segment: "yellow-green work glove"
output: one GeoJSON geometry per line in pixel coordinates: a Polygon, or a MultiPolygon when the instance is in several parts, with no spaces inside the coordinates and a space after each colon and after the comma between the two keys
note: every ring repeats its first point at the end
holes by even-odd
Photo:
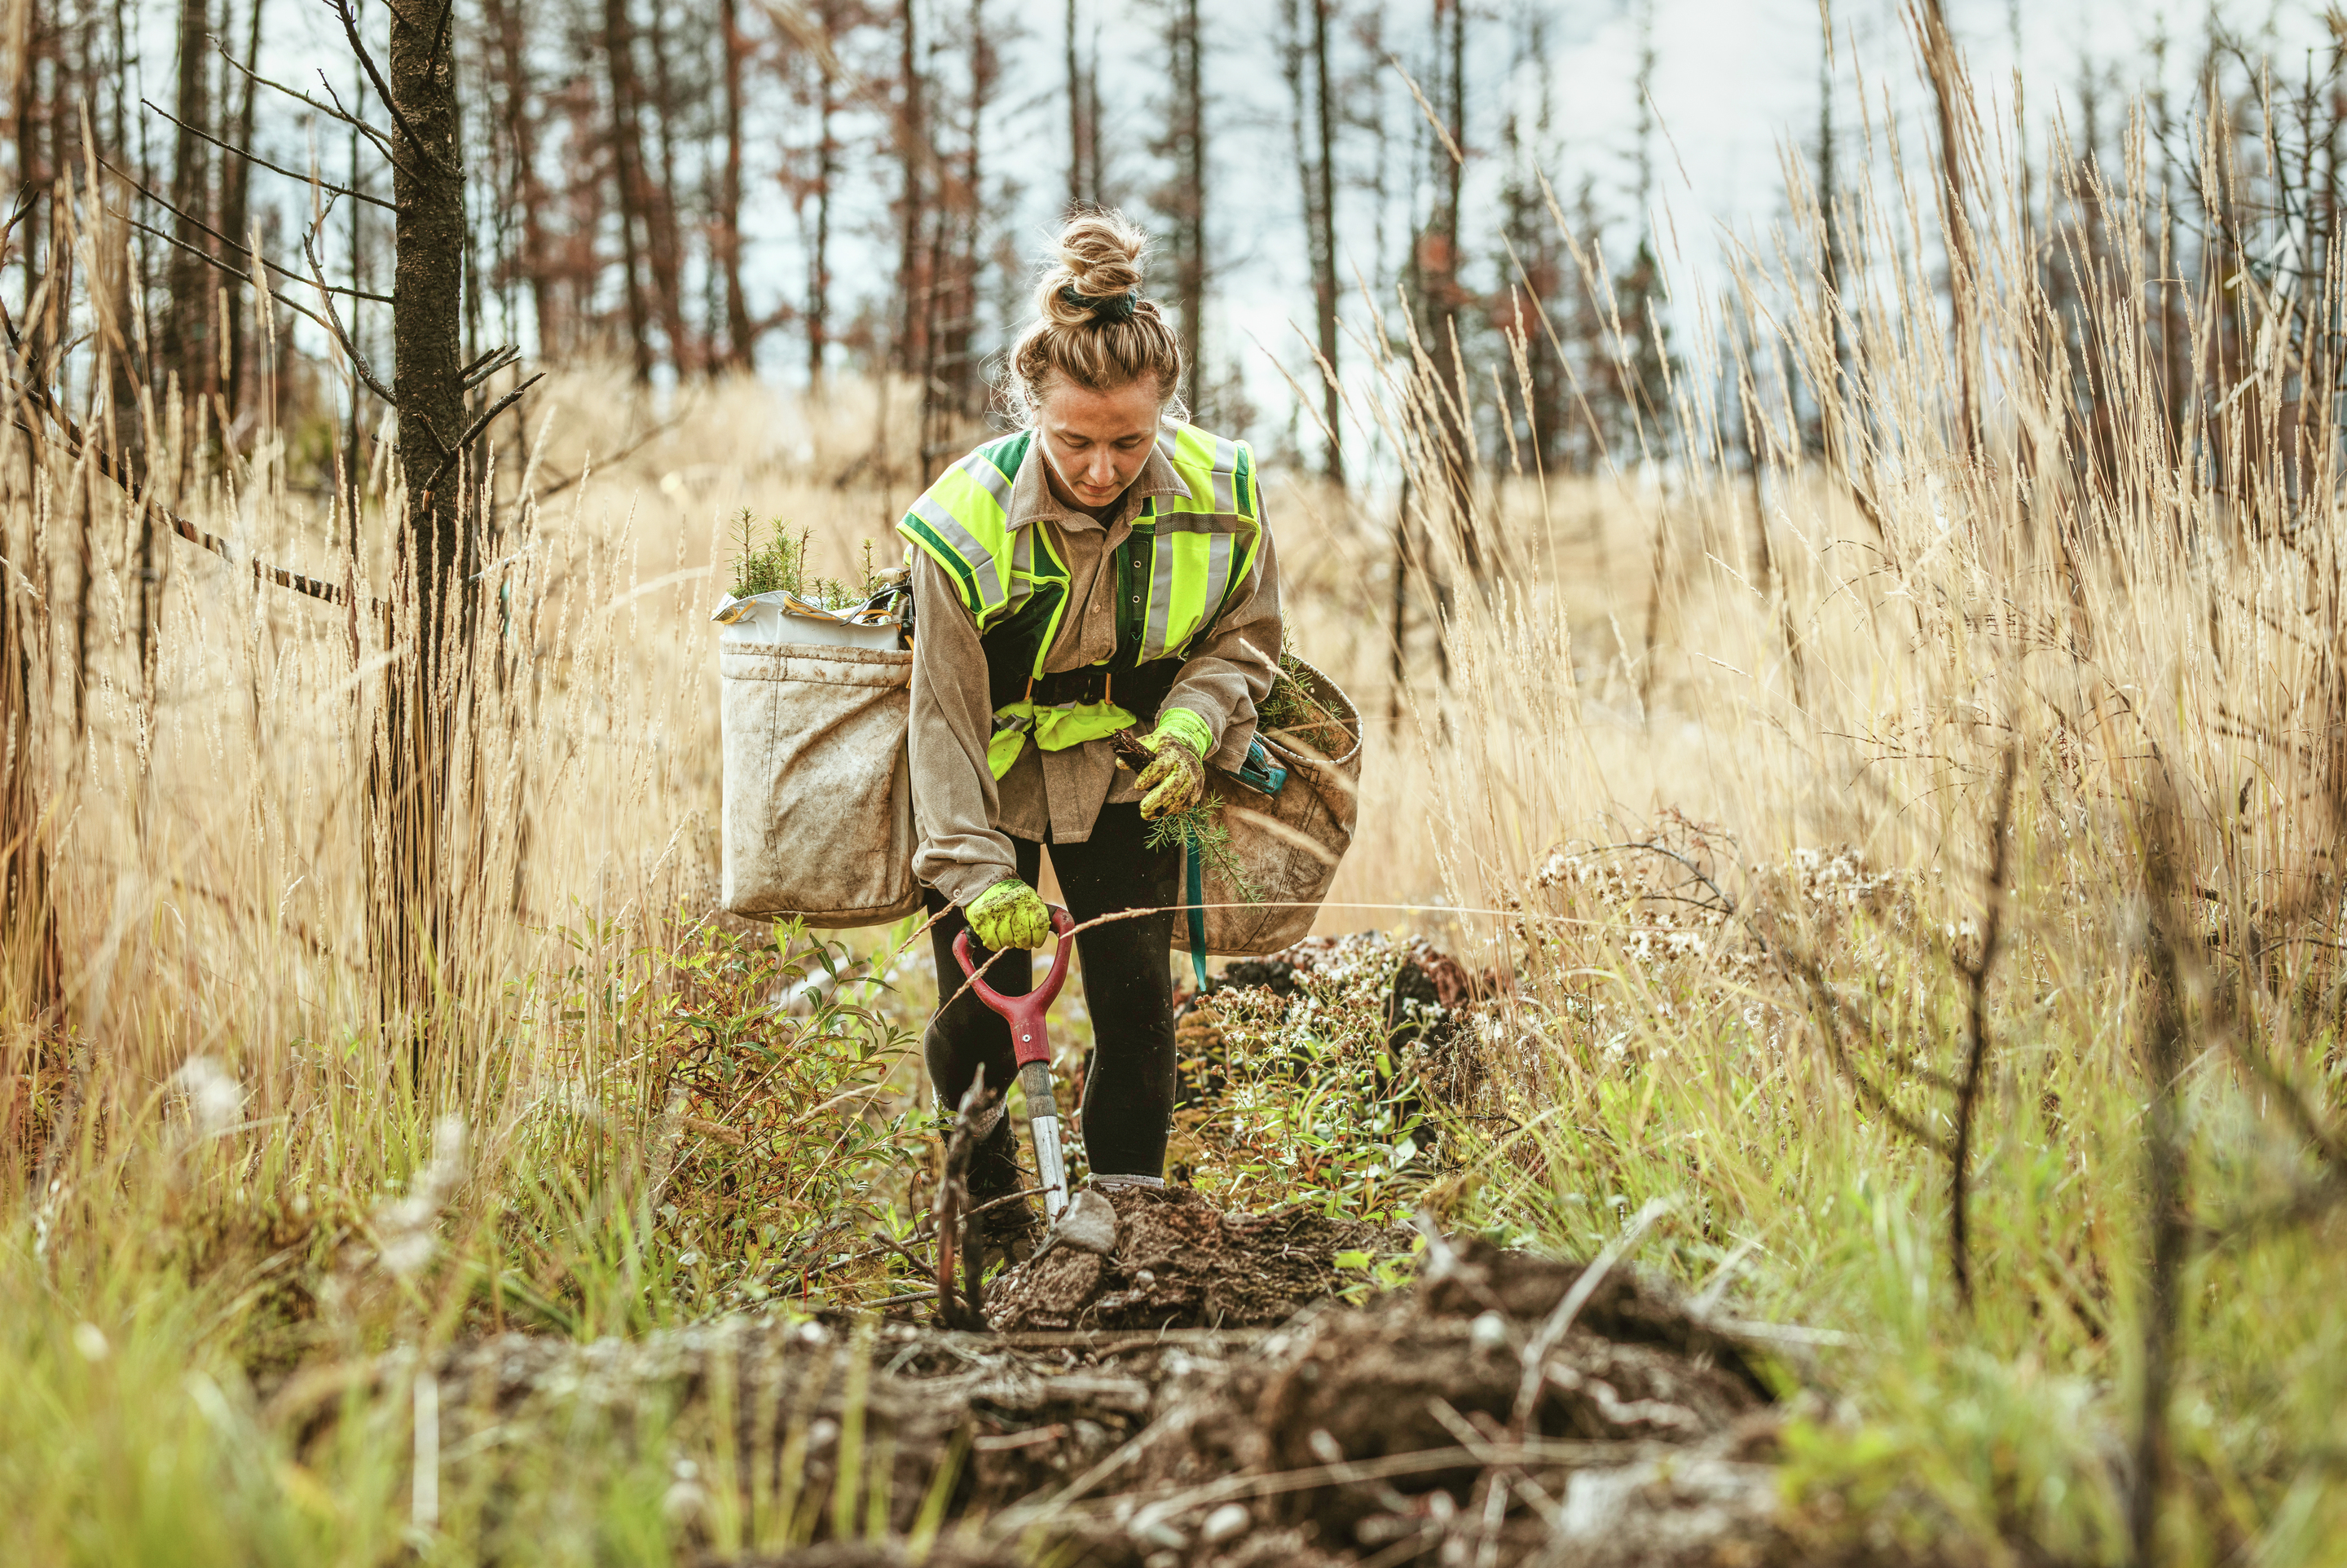
{"type": "Polygon", "coordinates": [[[994,883],[968,907],[966,917],[969,927],[980,944],[991,950],[1012,948],[1032,949],[1040,948],[1052,933],[1049,909],[1038,893],[1016,876],[994,883]]]}
{"type": "Polygon", "coordinates": [[[1213,746],[1213,736],[1204,718],[1184,708],[1166,708],[1160,712],[1155,731],[1140,741],[1153,755],[1136,781],[1142,793],[1141,815],[1149,821],[1185,810],[1198,802],[1204,786],[1204,757],[1213,746]]]}

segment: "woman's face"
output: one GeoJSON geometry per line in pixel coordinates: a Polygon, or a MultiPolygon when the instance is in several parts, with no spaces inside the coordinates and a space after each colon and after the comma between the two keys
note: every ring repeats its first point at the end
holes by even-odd
{"type": "Polygon", "coordinates": [[[1059,499],[1094,511],[1112,506],[1132,483],[1147,458],[1158,431],[1161,405],[1154,376],[1145,376],[1121,388],[1104,393],[1056,377],[1040,403],[1038,428],[1059,499]]]}

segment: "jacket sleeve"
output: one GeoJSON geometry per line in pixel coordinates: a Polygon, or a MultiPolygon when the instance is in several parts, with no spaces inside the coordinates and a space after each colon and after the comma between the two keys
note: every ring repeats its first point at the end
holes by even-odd
{"type": "Polygon", "coordinates": [[[1208,634],[1193,652],[1162,705],[1185,708],[1204,718],[1217,742],[1208,762],[1227,772],[1242,766],[1255,729],[1256,705],[1268,692],[1276,672],[1283,631],[1276,560],[1270,528],[1265,527],[1248,579],[1208,634]]]}
{"type": "Polygon", "coordinates": [[[986,757],[992,725],[986,659],[975,621],[942,569],[924,552],[916,549],[911,569],[916,613],[908,743],[916,821],[920,838],[913,864],[917,876],[955,903],[966,906],[994,882],[1017,873],[1010,840],[991,825],[997,815],[998,788],[986,757]]]}

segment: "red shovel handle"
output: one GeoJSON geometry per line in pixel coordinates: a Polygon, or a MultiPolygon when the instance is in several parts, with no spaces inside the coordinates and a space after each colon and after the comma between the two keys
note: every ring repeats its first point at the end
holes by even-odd
{"type": "Polygon", "coordinates": [[[1011,1025],[1015,1057],[1020,1064],[1050,1061],[1044,1024],[1045,1014],[1064,983],[1073,947],[1068,934],[1076,923],[1065,909],[1052,906],[1049,912],[1054,930],[1061,938],[1048,975],[1041,985],[1022,997],[1001,994],[977,977],[969,954],[969,934],[967,928],[957,934],[952,949],[972,989],[984,1004],[1011,1025]]]}

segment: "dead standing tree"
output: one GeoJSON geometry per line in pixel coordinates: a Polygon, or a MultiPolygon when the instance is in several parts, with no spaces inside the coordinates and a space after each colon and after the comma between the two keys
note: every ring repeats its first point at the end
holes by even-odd
{"type": "MultiPolygon", "coordinates": [[[[250,237],[225,235],[142,186],[139,193],[208,235],[218,252],[182,249],[244,282],[264,270],[313,286],[354,380],[353,401],[369,394],[391,407],[395,420],[395,579],[389,600],[376,604],[390,660],[370,760],[372,955],[387,1014],[403,1019],[419,1054],[434,1037],[428,1003],[444,983],[451,932],[447,881],[451,783],[468,704],[479,595],[479,521],[473,503],[478,475],[469,458],[481,436],[537,378],[532,376],[493,400],[477,392],[518,356],[506,347],[465,363],[460,346],[468,242],[453,0],[405,0],[388,5],[388,71],[366,43],[354,0],[325,0],[392,126],[385,129],[348,110],[321,73],[326,101],[265,77],[220,51],[236,73],[345,127],[392,170],[392,200],[366,192],[370,171],[353,168],[347,188],[308,178],[318,193],[394,210],[393,378],[387,386],[369,364],[333,303],[336,295],[382,299],[327,282],[313,241],[326,217],[323,212],[303,241],[307,278],[254,253],[250,237]]],[[[235,159],[287,175],[244,147],[214,143],[235,159]]],[[[304,588],[316,597],[353,603],[354,584],[339,592],[304,588]]]]}
{"type": "Polygon", "coordinates": [[[1169,161],[1172,178],[1159,191],[1153,203],[1171,224],[1175,297],[1185,380],[1182,394],[1197,417],[1207,416],[1202,405],[1208,384],[1204,370],[1205,303],[1208,281],[1206,219],[1208,170],[1204,32],[1197,0],[1165,0],[1163,37],[1168,61],[1169,87],[1163,131],[1152,149],[1169,161]]]}
{"type": "Polygon", "coordinates": [[[1346,483],[1341,441],[1342,395],[1338,372],[1338,282],[1336,254],[1335,159],[1336,112],[1331,93],[1329,14],[1337,0],[1307,0],[1312,13],[1307,27],[1296,0],[1285,0],[1282,15],[1282,66],[1291,106],[1291,131],[1301,179],[1301,203],[1312,277],[1316,334],[1310,342],[1322,394],[1321,423],[1324,440],[1323,476],[1340,487],[1346,483]]]}

